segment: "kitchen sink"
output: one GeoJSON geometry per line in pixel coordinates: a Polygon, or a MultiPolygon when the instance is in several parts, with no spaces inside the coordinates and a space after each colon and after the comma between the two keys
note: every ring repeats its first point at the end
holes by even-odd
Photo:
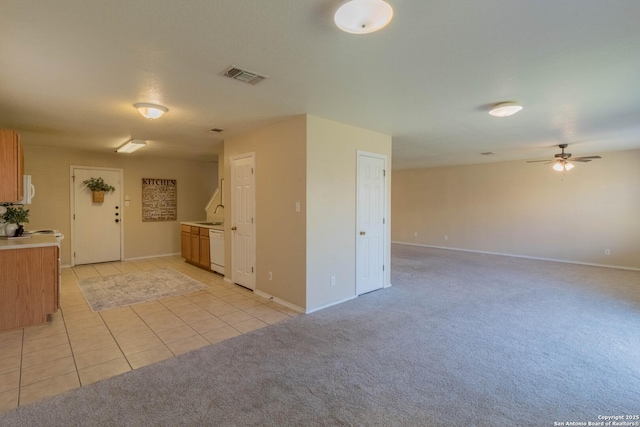
{"type": "Polygon", "coordinates": [[[205,225],[214,226],[219,225],[223,225],[223,222],[195,222],[195,224],[205,225]]]}

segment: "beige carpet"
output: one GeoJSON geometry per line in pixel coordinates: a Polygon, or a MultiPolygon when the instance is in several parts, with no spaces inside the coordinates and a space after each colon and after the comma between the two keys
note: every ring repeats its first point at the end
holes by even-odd
{"type": "Polygon", "coordinates": [[[199,282],[172,269],[161,269],[159,270],[139,272],[92,278],[84,279],[79,281],[79,286],[93,311],[100,311],[114,308],[193,292],[207,287],[199,282]]]}

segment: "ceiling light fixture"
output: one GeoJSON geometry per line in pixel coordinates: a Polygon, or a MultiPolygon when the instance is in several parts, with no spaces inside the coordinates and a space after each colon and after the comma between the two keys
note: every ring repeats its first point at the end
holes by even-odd
{"type": "Polygon", "coordinates": [[[137,103],[133,105],[140,113],[144,117],[151,120],[156,119],[160,117],[169,110],[165,107],[160,105],[148,103],[137,103]]]}
{"type": "Polygon", "coordinates": [[[555,170],[559,172],[568,171],[569,171],[575,167],[575,165],[565,160],[559,160],[554,163],[553,168],[555,170]]]}
{"type": "Polygon", "coordinates": [[[133,139],[127,142],[116,150],[117,153],[132,153],[145,146],[146,146],[147,142],[144,140],[137,139],[133,139]]]}
{"type": "Polygon", "coordinates": [[[514,102],[503,102],[495,105],[489,112],[489,114],[495,117],[507,117],[512,115],[522,110],[523,108],[522,106],[514,102]]]}
{"type": "Polygon", "coordinates": [[[368,34],[380,30],[390,23],[393,17],[393,9],[385,0],[350,0],[345,2],[339,7],[334,16],[335,24],[343,31],[353,34],[368,34]]]}

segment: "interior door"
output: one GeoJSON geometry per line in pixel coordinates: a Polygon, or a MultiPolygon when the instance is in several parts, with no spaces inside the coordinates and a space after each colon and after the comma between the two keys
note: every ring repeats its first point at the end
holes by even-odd
{"type": "Polygon", "coordinates": [[[385,213],[386,200],[385,199],[386,157],[368,153],[359,152],[357,162],[357,189],[356,272],[356,294],[360,295],[383,287],[384,281],[385,213]]]}
{"type": "Polygon", "coordinates": [[[72,252],[73,265],[105,262],[121,260],[121,244],[122,238],[121,229],[123,217],[121,202],[122,170],[76,167],[72,167],[73,200],[72,225],[72,252]],[[106,183],[116,188],[115,192],[105,192],[103,203],[93,203],[92,198],[92,193],[82,182],[92,177],[102,177],[106,183]]]}
{"type": "Polygon", "coordinates": [[[232,242],[232,280],[236,283],[250,289],[255,289],[255,182],[254,174],[255,159],[253,154],[238,156],[232,156],[231,179],[232,196],[231,200],[232,210],[231,214],[232,218],[231,226],[232,242]]]}

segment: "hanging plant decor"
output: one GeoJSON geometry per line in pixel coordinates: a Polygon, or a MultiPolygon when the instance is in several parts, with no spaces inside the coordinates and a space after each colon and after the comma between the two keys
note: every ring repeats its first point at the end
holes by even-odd
{"type": "Polygon", "coordinates": [[[104,196],[105,192],[114,192],[116,188],[104,182],[102,177],[95,178],[93,177],[89,179],[82,182],[92,191],[93,203],[104,203],[104,196]]]}

